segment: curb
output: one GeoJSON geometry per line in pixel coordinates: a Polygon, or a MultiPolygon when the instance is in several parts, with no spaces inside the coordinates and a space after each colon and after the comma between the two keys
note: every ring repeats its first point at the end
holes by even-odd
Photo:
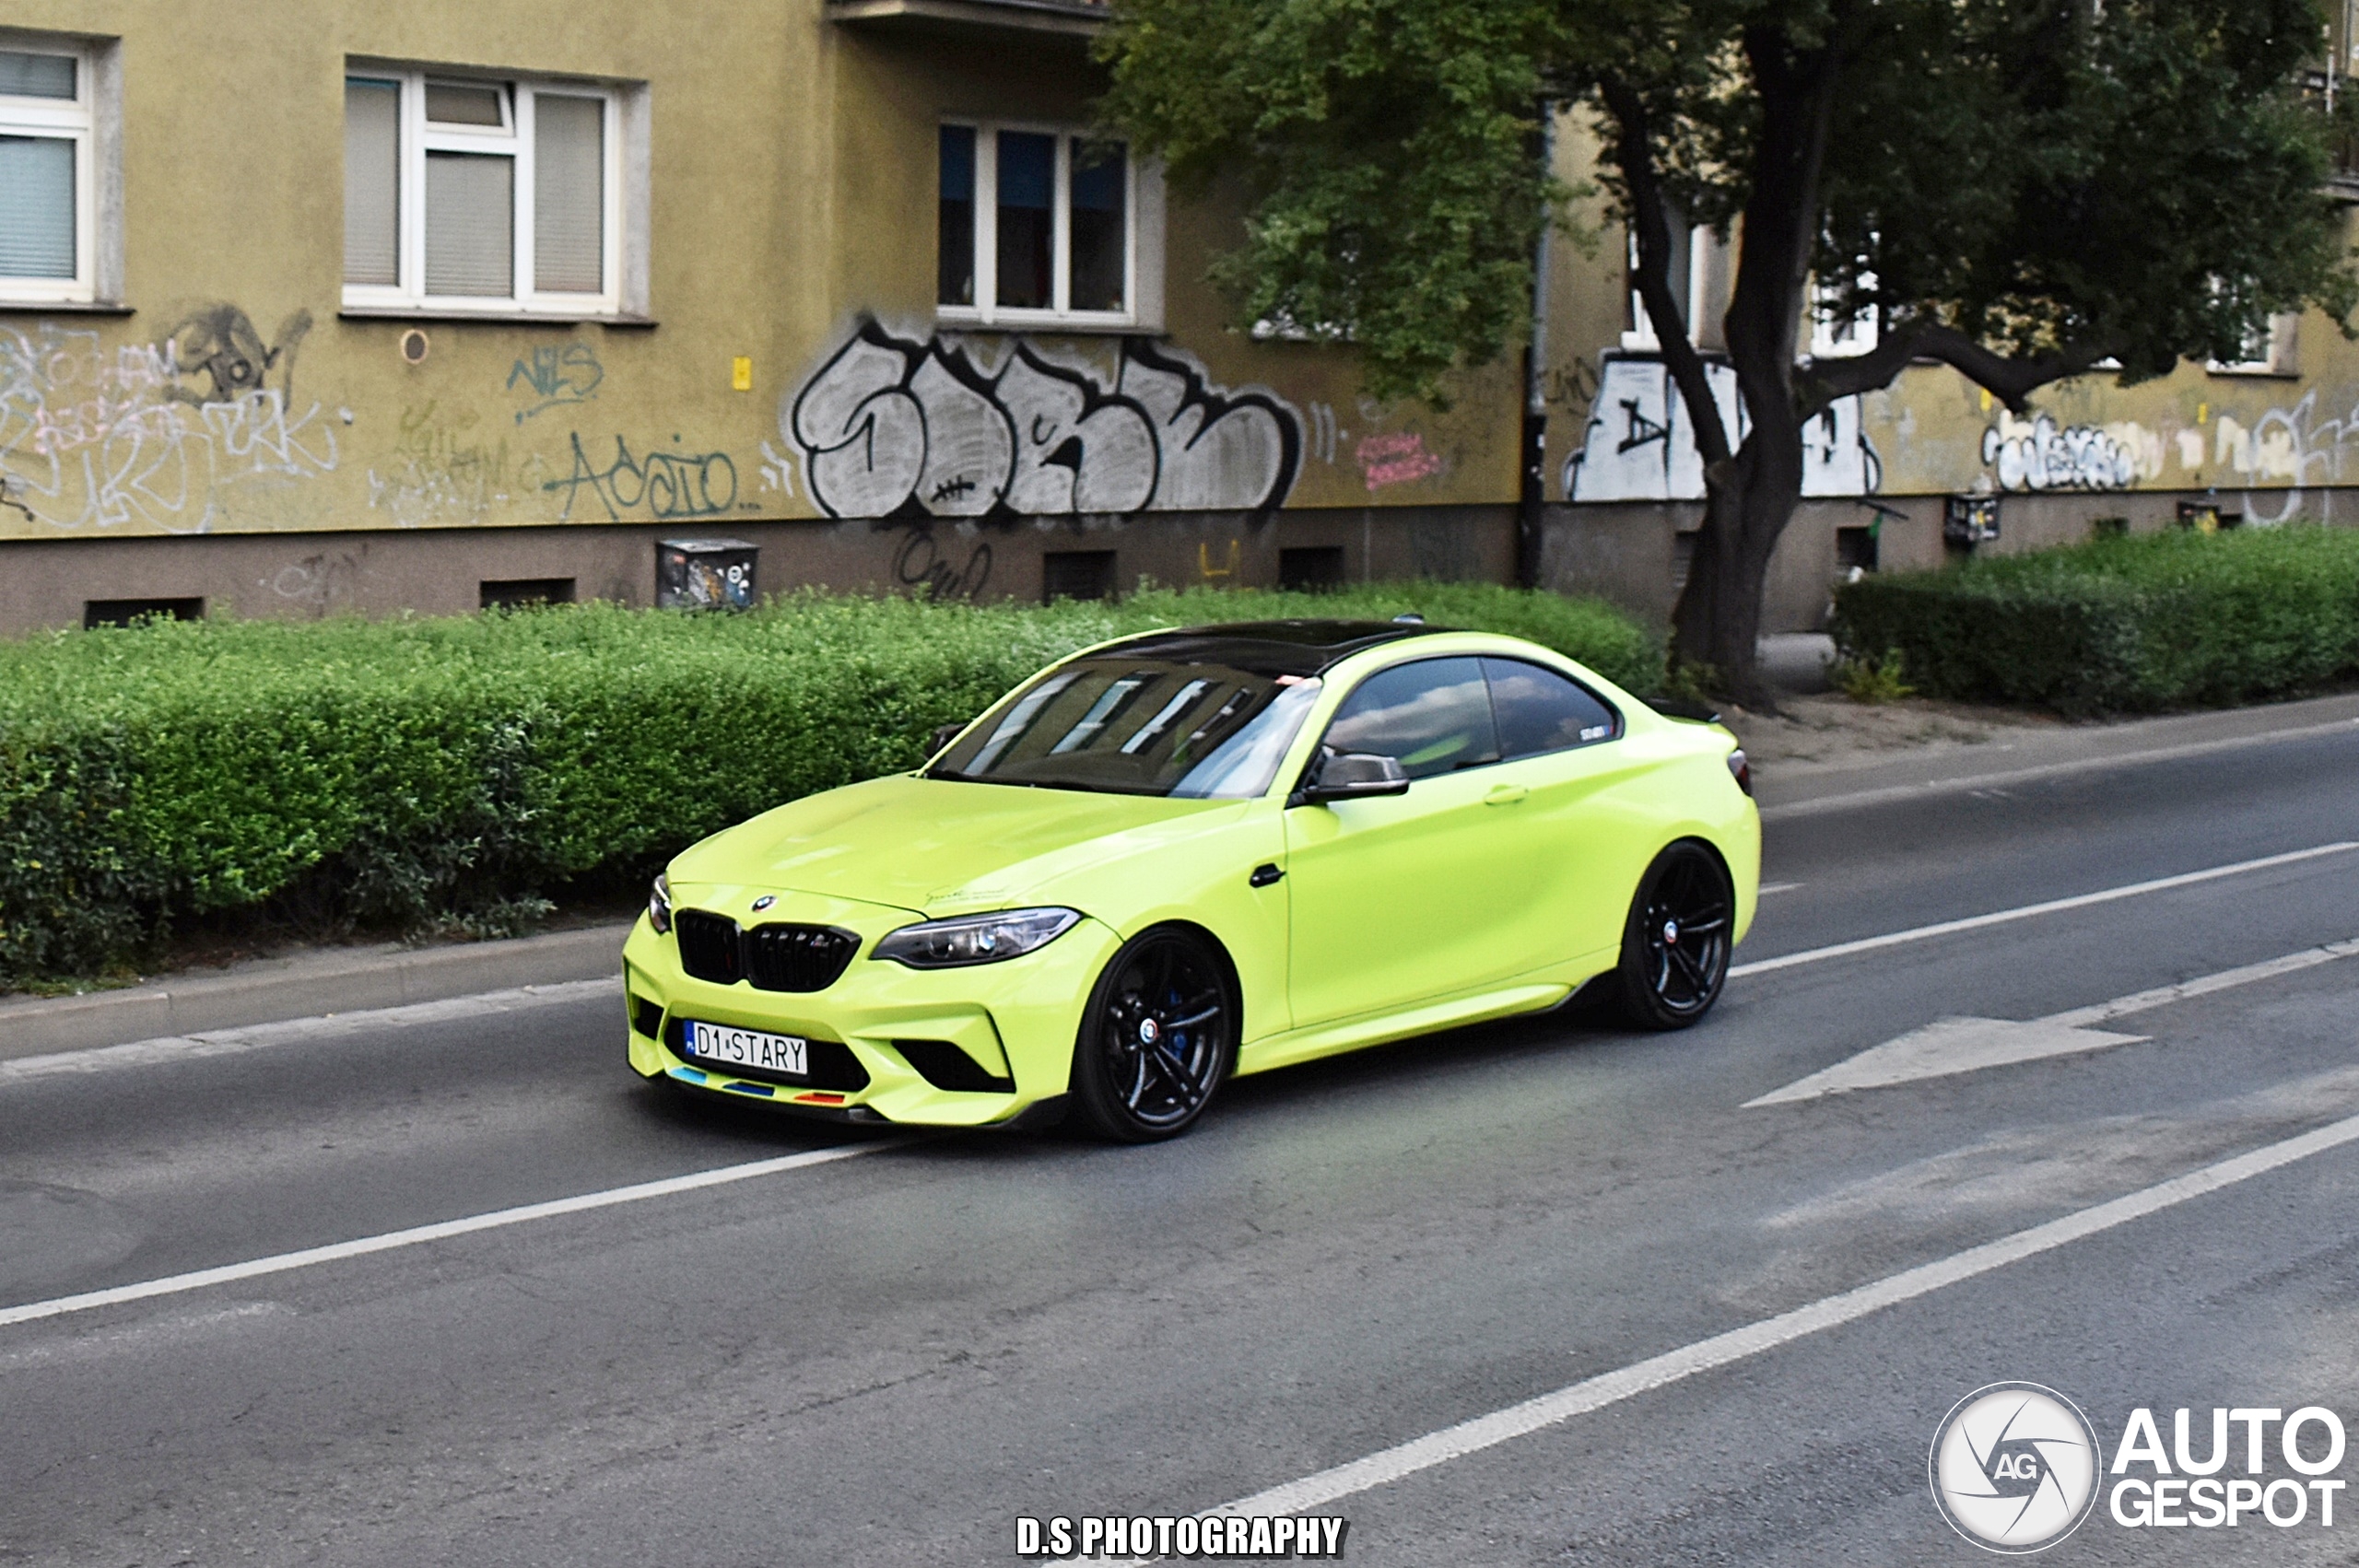
{"type": "Polygon", "coordinates": [[[2359,693],[2339,695],[2288,703],[2033,733],[2006,743],[1949,746],[1929,754],[1799,768],[1762,766],[1756,792],[1766,822],[2093,771],[2165,762],[2260,745],[2346,734],[2359,737],[2359,693]]]}
{"type": "Polygon", "coordinates": [[[618,975],[621,945],[630,928],[626,921],[527,938],[415,950],[392,945],[319,952],[242,965],[221,975],[111,991],[0,1004],[0,1060],[349,1012],[448,1000],[496,990],[618,975]]]}

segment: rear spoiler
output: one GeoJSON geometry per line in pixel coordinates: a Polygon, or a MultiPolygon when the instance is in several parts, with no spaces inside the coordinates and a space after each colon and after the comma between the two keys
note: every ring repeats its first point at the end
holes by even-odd
{"type": "Polygon", "coordinates": [[[1717,724],[1722,721],[1720,713],[1707,704],[1687,699],[1672,697],[1648,697],[1643,699],[1648,707],[1664,717],[1709,724],[1717,724]]]}

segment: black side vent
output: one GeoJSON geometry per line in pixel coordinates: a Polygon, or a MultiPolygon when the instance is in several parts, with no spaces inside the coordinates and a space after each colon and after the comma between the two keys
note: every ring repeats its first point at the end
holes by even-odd
{"type": "Polygon", "coordinates": [[[859,949],[860,939],[855,933],[832,928],[777,923],[761,925],[744,934],[744,966],[747,977],[756,989],[784,992],[813,992],[824,989],[840,977],[859,949]]]}
{"type": "Polygon", "coordinates": [[[701,910],[685,909],[675,912],[674,922],[684,969],[693,977],[714,984],[730,985],[745,978],[738,929],[734,921],[726,917],[701,910]]]}
{"type": "Polygon", "coordinates": [[[663,1043],[675,1057],[731,1077],[828,1091],[855,1092],[867,1086],[871,1078],[850,1047],[839,1041],[813,1038],[806,1042],[807,1074],[802,1076],[723,1062],[710,1062],[687,1052],[684,1021],[676,1017],[666,1023],[663,1043]]]}
{"type": "Polygon", "coordinates": [[[632,995],[629,999],[631,1019],[636,1032],[648,1038],[657,1040],[662,1039],[663,1008],[651,1000],[632,995]]]}
{"type": "Polygon", "coordinates": [[[1011,1080],[994,1076],[955,1043],[942,1040],[896,1039],[892,1045],[931,1086],[946,1091],[958,1092],[1012,1094],[1015,1088],[1011,1080]]]}

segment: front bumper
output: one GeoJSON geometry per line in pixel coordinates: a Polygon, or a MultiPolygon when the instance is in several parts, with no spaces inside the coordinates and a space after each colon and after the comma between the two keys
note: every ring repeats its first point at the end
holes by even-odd
{"type": "Polygon", "coordinates": [[[1096,978],[1121,941],[1113,930],[1087,919],[1033,954],[994,964],[922,972],[870,957],[878,938],[922,918],[903,909],[789,893],[758,915],[748,908],[757,888],[675,889],[675,905],[729,915],[743,926],[771,920],[839,927],[861,936],[860,950],[838,979],[818,992],[780,992],[699,980],[683,970],[676,940],[640,919],[623,949],[629,1062],[642,1076],[808,1112],[910,1125],[968,1127],[1006,1122],[1066,1093],[1080,1016],[1096,978]],[[682,1059],[678,1024],[685,1019],[796,1036],[814,1041],[805,1080],[750,1072],[734,1074],[682,1059]]]}

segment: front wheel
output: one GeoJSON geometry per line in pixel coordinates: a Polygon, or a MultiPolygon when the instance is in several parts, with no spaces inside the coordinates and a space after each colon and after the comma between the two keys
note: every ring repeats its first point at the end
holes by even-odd
{"type": "Polygon", "coordinates": [[[1074,1103],[1093,1129],[1117,1141],[1142,1142],[1173,1137],[1192,1124],[1234,1065],[1241,1011],[1228,967],[1206,940],[1184,929],[1160,926],[1136,936],[1111,958],[1090,996],[1078,1033],[1072,1078],[1074,1103]]]}
{"type": "Polygon", "coordinates": [[[1734,896],[1720,860],[1700,842],[1684,839],[1663,849],[1642,876],[1625,924],[1619,969],[1622,1009],[1634,1023],[1657,1030],[1683,1029],[1699,1021],[1713,1006],[1727,978],[1732,944],[1734,896]]]}

